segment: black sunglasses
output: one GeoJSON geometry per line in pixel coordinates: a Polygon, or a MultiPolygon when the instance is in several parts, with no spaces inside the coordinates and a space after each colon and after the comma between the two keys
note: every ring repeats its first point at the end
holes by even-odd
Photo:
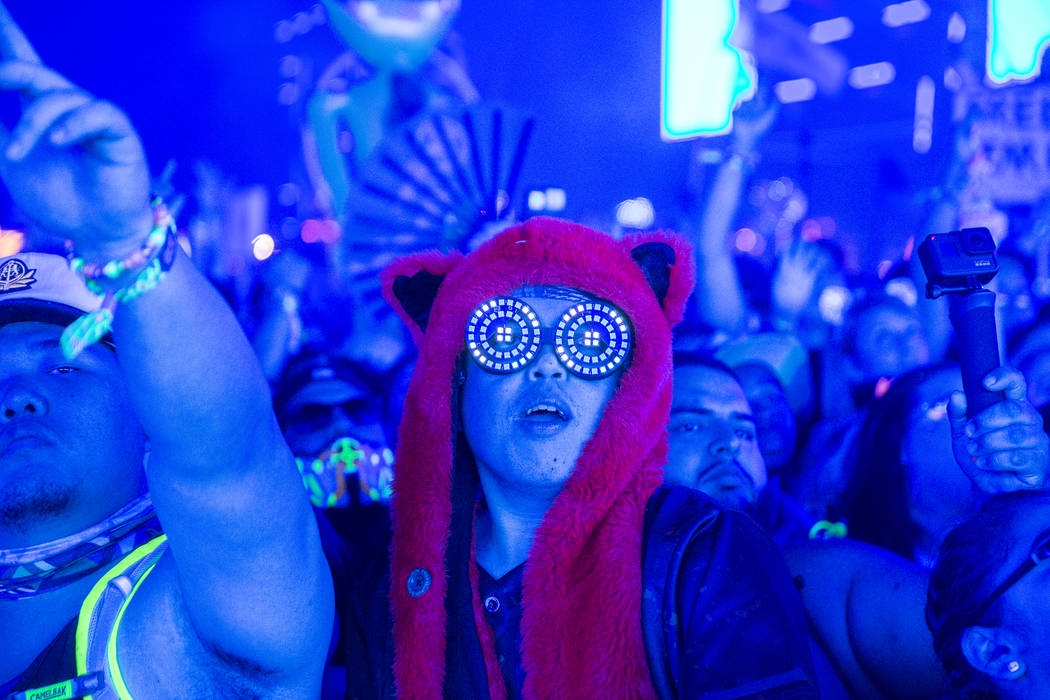
{"type": "Polygon", "coordinates": [[[1000,598],[1005,592],[1031,571],[1044,561],[1050,559],[1050,529],[1042,533],[1036,541],[1031,550],[1027,559],[1021,564],[999,585],[989,595],[976,609],[970,617],[975,623],[981,619],[994,602],[1000,598]]]}
{"type": "Polygon", "coordinates": [[[290,428],[302,430],[317,430],[326,426],[334,420],[336,410],[341,409],[346,416],[356,423],[366,423],[377,422],[381,420],[381,409],[377,404],[377,400],[371,397],[356,397],[344,402],[332,404],[322,403],[306,403],[286,412],[282,417],[281,424],[286,429],[290,428]]]}

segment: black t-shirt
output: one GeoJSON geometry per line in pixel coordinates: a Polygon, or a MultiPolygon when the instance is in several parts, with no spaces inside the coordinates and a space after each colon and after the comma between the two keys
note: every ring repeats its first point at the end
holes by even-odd
{"type": "MultiPolygon", "coordinates": [[[[358,664],[369,663],[367,659],[355,659],[353,672],[346,668],[349,653],[346,648],[347,640],[356,639],[357,631],[344,629],[348,621],[367,617],[369,611],[349,609],[360,597],[346,593],[364,581],[376,586],[377,568],[383,566],[387,556],[390,529],[389,512],[386,506],[376,504],[352,509],[335,508],[315,511],[322,545],[333,580],[337,618],[322,688],[322,700],[332,700],[345,697],[355,697],[353,689],[347,690],[346,679],[360,676],[361,669],[358,664]]],[[[351,648],[358,650],[364,646],[361,642],[351,643],[351,648]]]]}
{"type": "Polygon", "coordinates": [[[507,692],[507,700],[520,700],[525,675],[521,659],[521,639],[520,630],[522,615],[522,587],[524,563],[512,570],[496,581],[483,567],[479,566],[478,590],[485,619],[493,631],[495,652],[502,671],[507,692]]]}
{"type": "MultiPolygon", "coordinates": [[[[711,501],[708,508],[715,514],[689,545],[678,574],[677,609],[667,617],[675,622],[664,631],[675,636],[681,661],[676,671],[679,697],[688,698],[714,694],[721,698],[762,697],[817,697],[803,606],[777,547],[746,515],[718,507],[711,501]]],[[[389,571],[385,565],[353,583],[349,618],[345,621],[343,645],[346,652],[348,698],[392,698],[394,691],[392,672],[393,651],[392,628],[388,601],[389,571]]],[[[492,630],[509,698],[519,697],[524,677],[520,658],[521,566],[496,580],[479,570],[479,593],[485,616],[492,630]],[[494,596],[499,605],[485,602],[494,596]]],[[[483,676],[470,683],[474,690],[486,687],[482,658],[461,658],[456,668],[483,676]]],[[[473,615],[466,614],[459,623],[473,627],[473,615]]],[[[654,534],[647,528],[646,541],[650,547],[654,534]]],[[[649,504],[666,500],[654,498],[649,504]]],[[[705,502],[711,499],[697,493],[705,502]]]]}

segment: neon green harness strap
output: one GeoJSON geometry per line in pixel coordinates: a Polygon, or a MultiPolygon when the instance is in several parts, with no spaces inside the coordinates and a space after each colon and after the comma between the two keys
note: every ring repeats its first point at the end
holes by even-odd
{"type": "Polygon", "coordinates": [[[166,543],[166,536],[161,535],[131,552],[101,578],[92,589],[83,603],[79,614],[76,635],[77,672],[82,675],[93,671],[104,671],[108,687],[101,692],[105,695],[107,690],[112,690],[119,700],[133,700],[124,683],[117,659],[116,644],[120,622],[127,607],[135,592],[153,569],[162,552],[157,554],[145,569],[133,575],[134,581],[125,582],[123,588],[117,580],[156,553],[159,547],[166,543]],[[123,594],[108,630],[103,628],[107,622],[98,618],[104,613],[102,609],[103,597],[114,587],[123,594]],[[105,668],[88,669],[91,646],[99,644],[104,638],[106,645],[104,659],[105,668]],[[123,589],[130,585],[130,590],[123,589]]]}

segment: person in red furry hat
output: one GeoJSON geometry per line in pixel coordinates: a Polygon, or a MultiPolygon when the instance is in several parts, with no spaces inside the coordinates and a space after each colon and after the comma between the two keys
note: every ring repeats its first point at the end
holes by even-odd
{"type": "Polygon", "coordinates": [[[650,233],[620,241],[574,223],[535,217],[496,236],[469,255],[421,253],[393,263],[384,273],[384,293],[412,329],[421,352],[407,395],[395,465],[391,554],[388,566],[373,576],[358,575],[357,612],[346,629],[350,695],[419,698],[602,698],[816,696],[803,611],[781,556],[770,540],[745,516],[721,508],[696,490],[661,487],[671,392],[671,331],[693,286],[692,252],[677,236],[650,233]]]}

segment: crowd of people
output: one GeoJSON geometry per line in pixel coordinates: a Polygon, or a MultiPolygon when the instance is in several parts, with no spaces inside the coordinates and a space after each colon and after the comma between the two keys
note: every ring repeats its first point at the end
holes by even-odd
{"type": "MultiPolygon", "coordinates": [[[[761,101],[740,113],[728,149],[679,234],[640,231],[616,236],[548,216],[477,224],[463,250],[418,251],[385,267],[377,288],[393,314],[341,289],[340,257],[279,252],[238,305],[182,247],[179,220],[152,191],[146,155],[127,115],[45,66],[4,7],[0,6],[0,88],[21,96],[20,118],[3,136],[0,178],[31,227],[25,249],[0,260],[0,698],[406,697],[499,698],[1027,698],[1050,697],[1046,580],[1050,573],[1050,443],[1043,422],[1050,405],[1050,339],[1045,333],[1046,211],[1001,230],[996,309],[1005,362],[982,379],[996,398],[981,410],[966,402],[960,368],[968,350],[953,337],[946,301],[928,299],[911,245],[895,267],[867,277],[849,269],[834,239],[793,237],[762,270],[728,245],[753,160],[776,112],[761,101]],[[65,257],[33,245],[36,234],[69,241],[65,257]],[[351,333],[332,320],[359,314],[351,333]]],[[[960,146],[945,185],[929,207],[929,233],[974,224],[978,208],[966,164],[975,157],[960,146]]],[[[353,187],[343,182],[338,195],[353,207],[353,187]]]]}

